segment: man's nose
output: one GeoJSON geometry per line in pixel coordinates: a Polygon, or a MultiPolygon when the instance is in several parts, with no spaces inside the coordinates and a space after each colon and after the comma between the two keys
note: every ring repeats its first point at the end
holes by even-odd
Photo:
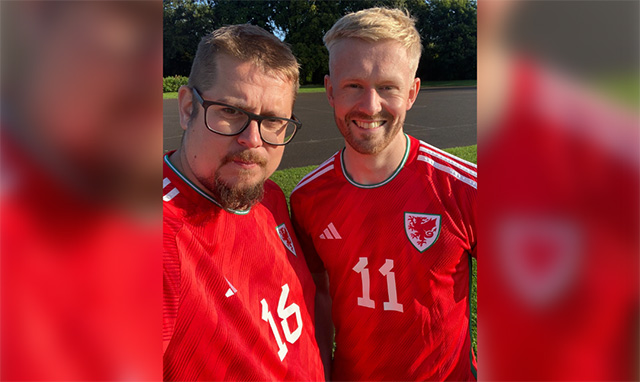
{"type": "Polygon", "coordinates": [[[364,90],[359,100],[358,107],[359,111],[372,116],[377,114],[382,111],[381,99],[375,88],[371,88],[364,90]]]}
{"type": "Polygon", "coordinates": [[[254,148],[262,146],[262,140],[260,135],[258,121],[254,120],[251,120],[248,125],[241,134],[238,135],[238,143],[248,148],[254,148]]]}

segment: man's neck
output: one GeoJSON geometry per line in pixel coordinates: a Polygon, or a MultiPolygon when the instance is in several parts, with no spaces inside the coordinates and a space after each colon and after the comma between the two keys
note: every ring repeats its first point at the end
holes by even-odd
{"type": "Polygon", "coordinates": [[[168,160],[182,176],[186,177],[192,185],[210,197],[217,206],[233,213],[243,214],[247,212],[251,209],[251,205],[246,205],[235,208],[228,208],[224,207],[208,188],[198,181],[188,165],[184,152],[181,147],[168,157],[168,160]]]}
{"type": "Polygon", "coordinates": [[[185,165],[187,162],[184,151],[180,148],[168,157],[169,162],[185,177],[194,185],[202,191],[208,195],[213,198],[214,197],[210,191],[200,183],[190,169],[189,165],[185,165]]]}
{"type": "Polygon", "coordinates": [[[349,177],[359,184],[368,185],[373,185],[383,182],[391,176],[402,162],[407,148],[407,140],[401,130],[396,136],[386,149],[376,154],[360,154],[347,144],[344,153],[344,165],[349,177]]]}
{"type": "Polygon", "coordinates": [[[478,50],[478,81],[482,86],[478,86],[478,104],[477,121],[478,133],[479,139],[486,139],[491,137],[497,128],[502,117],[510,97],[510,88],[514,64],[512,55],[498,38],[485,38],[477,42],[483,48],[478,50]]]}

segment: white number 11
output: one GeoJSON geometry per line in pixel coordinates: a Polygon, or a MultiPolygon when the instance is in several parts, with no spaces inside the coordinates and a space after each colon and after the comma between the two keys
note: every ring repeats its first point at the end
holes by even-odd
{"type": "MultiPolygon", "coordinates": [[[[386,259],[385,264],[378,269],[380,273],[387,278],[387,285],[389,301],[383,303],[384,310],[391,310],[401,312],[403,312],[403,305],[398,303],[395,278],[395,273],[390,271],[392,270],[394,265],[393,260],[389,259],[386,259]]],[[[363,297],[358,297],[357,299],[358,305],[374,309],[375,307],[375,302],[370,297],[370,281],[369,270],[365,268],[368,264],[368,258],[364,257],[360,257],[358,262],[353,269],[355,272],[360,273],[362,277],[363,297]]]]}

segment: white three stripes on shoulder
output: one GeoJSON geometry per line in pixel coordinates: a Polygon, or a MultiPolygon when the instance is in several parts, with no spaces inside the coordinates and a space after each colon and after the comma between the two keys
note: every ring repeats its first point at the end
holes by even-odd
{"type": "MultiPolygon", "coordinates": [[[[163,201],[168,202],[174,198],[175,196],[179,194],[179,190],[178,189],[174,187],[167,193],[163,196],[163,201]]],[[[169,184],[170,186],[171,182],[166,176],[163,180],[163,191],[169,184]]]]}
{"type": "Polygon", "coordinates": [[[313,171],[308,174],[304,177],[302,179],[294,189],[292,193],[296,191],[299,188],[309,183],[317,178],[322,175],[330,171],[334,168],[334,163],[335,157],[339,152],[332,156],[324,162],[313,171]]]}
{"type": "Polygon", "coordinates": [[[420,161],[423,161],[431,165],[437,169],[445,172],[453,176],[457,179],[471,186],[477,190],[477,182],[469,178],[462,175],[451,167],[436,162],[431,158],[427,157],[423,155],[419,155],[417,159],[420,161]]]}
{"type": "Polygon", "coordinates": [[[451,158],[455,158],[454,159],[463,163],[469,166],[477,169],[477,165],[461,158],[455,156],[440,149],[425,142],[421,140],[422,141],[419,141],[420,145],[425,147],[426,148],[424,149],[429,148],[434,151],[436,151],[444,156],[451,158]]]}
{"type": "MultiPolygon", "coordinates": [[[[447,156],[441,154],[435,151],[429,149],[423,146],[420,146],[419,150],[429,154],[444,161],[449,164],[467,173],[472,176],[477,177],[477,172],[470,169],[459,163],[447,156]]],[[[454,157],[457,160],[464,161],[460,158],[454,157]]],[[[478,168],[475,165],[474,168],[478,168]]]]}
{"type": "Polygon", "coordinates": [[[305,180],[300,182],[294,189],[292,193],[294,192],[299,188],[309,183],[317,178],[322,175],[326,173],[334,168],[333,164],[330,165],[316,172],[312,176],[305,180]]]}
{"type": "Polygon", "coordinates": [[[301,179],[299,183],[301,183],[303,182],[310,177],[314,175],[313,174],[320,170],[326,165],[334,161],[335,157],[338,153],[339,152],[337,152],[318,166],[317,168],[306,175],[301,179]]]}

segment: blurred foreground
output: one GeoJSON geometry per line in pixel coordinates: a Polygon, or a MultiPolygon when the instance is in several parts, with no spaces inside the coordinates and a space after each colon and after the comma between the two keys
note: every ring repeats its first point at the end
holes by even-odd
{"type": "Polygon", "coordinates": [[[479,378],[485,380],[638,380],[640,363],[639,340],[640,295],[639,270],[640,199],[639,186],[640,142],[638,110],[639,2],[575,1],[569,2],[499,1],[487,0],[478,3],[478,115],[479,165],[484,173],[480,190],[481,242],[478,277],[479,293],[478,326],[479,378]]]}
{"type": "Polygon", "coordinates": [[[0,198],[1,309],[0,376],[3,380],[161,380],[161,269],[160,182],[161,176],[162,104],[160,81],[162,74],[162,4],[158,2],[9,2],[0,3],[2,53],[0,145],[1,149],[0,198]]]}
{"type": "MultiPolygon", "coordinates": [[[[160,193],[162,138],[162,4],[158,1],[122,2],[4,2],[0,4],[1,71],[0,124],[0,377],[4,380],[161,380],[161,262],[160,193]]],[[[635,1],[587,1],[557,2],[480,0],[478,6],[478,91],[479,161],[483,174],[480,191],[481,228],[478,323],[479,375],[480,380],[630,380],[639,379],[640,255],[640,140],[638,111],[639,3],[635,1]]]]}

